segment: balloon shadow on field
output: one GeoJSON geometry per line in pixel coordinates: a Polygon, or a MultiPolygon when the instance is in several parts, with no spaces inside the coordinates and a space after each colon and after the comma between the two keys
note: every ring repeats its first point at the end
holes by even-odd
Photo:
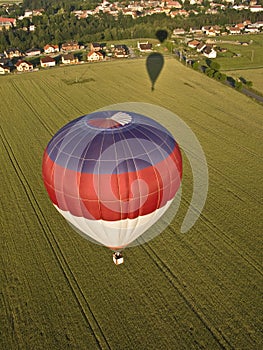
{"type": "MultiPolygon", "coordinates": [[[[153,52],[147,57],[146,64],[147,71],[152,84],[151,86],[151,90],[154,91],[156,81],[164,65],[164,58],[162,54],[158,52],[153,52]]],[[[162,43],[166,40],[168,36],[168,32],[165,30],[158,30],[155,34],[155,35],[161,44],[162,43]]]]}
{"type": "Polygon", "coordinates": [[[157,38],[160,42],[161,43],[162,43],[166,40],[168,36],[168,32],[165,30],[158,30],[155,34],[157,38]]]}
{"type": "Polygon", "coordinates": [[[162,54],[160,53],[155,52],[153,53],[152,53],[147,57],[146,64],[148,74],[150,78],[152,84],[151,87],[152,91],[154,91],[156,81],[163,67],[164,63],[164,59],[162,54]]]}

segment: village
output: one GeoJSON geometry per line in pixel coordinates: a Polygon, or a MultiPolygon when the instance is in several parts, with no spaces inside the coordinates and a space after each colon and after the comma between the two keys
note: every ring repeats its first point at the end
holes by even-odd
{"type": "MultiPolygon", "coordinates": [[[[60,65],[68,65],[104,61],[112,59],[140,57],[144,53],[149,53],[156,50],[156,46],[149,40],[137,41],[136,47],[132,48],[126,43],[110,44],[95,42],[91,43],[86,46],[74,40],[59,44],[48,43],[43,47],[28,48],[25,52],[18,47],[11,47],[0,53],[0,75],[16,72],[28,72],[36,70],[40,68],[48,68],[60,65]]],[[[204,25],[199,28],[191,28],[188,30],[181,28],[174,28],[169,39],[171,43],[175,43],[178,38],[183,42],[187,48],[210,59],[216,58],[219,49],[213,39],[219,36],[250,34],[262,33],[263,28],[263,21],[258,21],[253,23],[248,19],[244,21],[225,26],[217,24],[208,26],[204,25]]],[[[131,1],[126,5],[117,2],[113,4],[103,0],[103,2],[97,5],[94,10],[75,10],[72,12],[76,18],[80,20],[89,16],[95,16],[99,13],[105,13],[116,17],[120,12],[124,15],[132,16],[134,19],[139,16],[148,16],[158,13],[163,13],[173,18],[177,16],[186,17],[190,15],[193,10],[187,11],[183,8],[183,3],[176,1],[149,1],[139,2],[131,1]]],[[[23,15],[16,18],[0,17],[0,30],[8,31],[16,28],[17,22],[27,18],[29,23],[28,27],[21,29],[27,31],[34,32],[36,28],[31,19],[36,16],[43,16],[45,9],[36,9],[34,10],[26,10],[23,15]]],[[[235,1],[229,0],[233,9],[240,11],[244,9],[254,12],[261,12],[263,8],[253,0],[248,4],[235,5],[235,1]]],[[[210,2],[208,12],[215,14],[219,9],[222,11],[226,5],[210,2]]],[[[190,0],[190,4],[196,4],[202,7],[202,0],[190,0]]],[[[241,45],[248,45],[248,41],[240,42],[241,45]]]]}

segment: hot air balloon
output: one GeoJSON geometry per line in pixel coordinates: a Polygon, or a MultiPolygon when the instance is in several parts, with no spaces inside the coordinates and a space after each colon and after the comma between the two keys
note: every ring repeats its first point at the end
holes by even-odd
{"type": "Polygon", "coordinates": [[[182,160],[179,146],[168,130],[152,119],[137,113],[122,111],[101,111],[82,116],[70,122],[60,129],[49,142],[44,152],[42,167],[42,174],[45,187],[54,206],[73,227],[86,238],[94,242],[108,247],[114,252],[113,259],[116,265],[124,260],[121,251],[139,237],[164,214],[172,202],[180,186],[182,175],[182,160]]]}

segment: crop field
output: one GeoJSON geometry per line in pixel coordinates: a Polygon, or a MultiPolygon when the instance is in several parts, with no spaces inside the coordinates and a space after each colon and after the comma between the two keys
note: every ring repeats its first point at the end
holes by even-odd
{"type": "Polygon", "coordinates": [[[218,47],[227,49],[227,53],[219,53],[216,60],[220,65],[223,70],[246,69],[263,68],[263,33],[258,34],[238,35],[227,36],[225,37],[223,36],[215,40],[218,47]],[[247,43],[247,45],[241,45],[237,43],[247,43]]]}
{"type": "Polygon", "coordinates": [[[263,185],[262,106],[237,91],[184,66],[172,58],[165,58],[165,65],[152,92],[144,59],[88,64],[70,67],[62,67],[31,73],[0,77],[0,179],[0,245],[0,349],[45,350],[62,349],[90,350],[103,349],[139,350],[244,349],[259,350],[262,346],[262,314],[262,199],[263,185]],[[107,248],[93,244],[76,233],[72,229],[53,207],[47,195],[42,181],[41,168],[43,152],[49,140],[64,124],[77,117],[112,104],[123,102],[142,102],[154,104],[172,111],[188,124],[199,140],[207,159],[209,174],[209,191],[204,209],[195,225],[186,233],[180,233],[180,228],[191,199],[193,187],[192,170],[183,152],[184,168],[182,200],[177,214],[169,226],[157,237],[146,244],[124,250],[125,264],[118,266],[113,265],[111,251],[107,248]]]}

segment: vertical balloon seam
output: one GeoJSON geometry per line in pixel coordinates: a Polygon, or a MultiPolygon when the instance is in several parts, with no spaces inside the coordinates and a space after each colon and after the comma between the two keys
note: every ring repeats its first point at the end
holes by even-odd
{"type": "MultiPolygon", "coordinates": [[[[64,157],[65,156],[67,160],[66,163],[66,167],[64,164],[63,169],[63,176],[60,175],[60,172],[56,171],[56,176],[54,180],[56,182],[54,183],[61,182],[61,190],[60,199],[62,199],[65,206],[66,210],[70,212],[69,207],[67,192],[65,189],[65,184],[67,169],[67,165],[70,159],[70,155],[65,151],[67,144],[70,143],[74,136],[69,134],[72,129],[72,125],[67,131],[67,132],[63,138],[61,143],[59,147],[59,150],[56,156],[55,163],[59,163],[59,159],[58,158],[62,156],[64,157]],[[61,179],[59,178],[62,177],[61,179]]],[[[58,169],[60,168],[55,168],[58,169]]]]}
{"type": "MultiPolygon", "coordinates": [[[[68,133],[64,136],[63,141],[61,145],[61,151],[60,156],[62,152],[63,153],[67,154],[67,160],[63,168],[64,168],[64,175],[71,168],[67,166],[71,160],[72,156],[72,155],[75,150],[85,137],[85,133],[81,139],[79,136],[80,133],[75,133],[73,132],[75,128],[76,124],[80,124],[79,120],[75,125],[74,123],[70,129],[69,127],[68,133]],[[67,153],[66,152],[65,150],[67,145],[71,143],[73,140],[74,146],[74,147],[71,154],[67,153]],[[77,142],[75,141],[76,139],[77,137],[77,142]],[[72,135],[71,133],[72,130],[72,135]]],[[[65,181],[66,177],[67,176],[63,176],[63,189],[64,201],[68,211],[70,212],[69,207],[68,198],[67,198],[69,195],[65,189],[65,184],[64,179],[65,181]]],[[[73,206],[77,202],[80,202],[79,198],[73,197],[74,199],[73,206]]],[[[78,186],[74,186],[77,188],[77,192],[79,192],[79,190],[78,186]]],[[[75,171],[75,176],[77,175],[75,171]]],[[[76,181],[76,176],[74,180],[76,181]]],[[[75,197],[76,193],[74,193],[75,197]]]]}
{"type": "MultiPolygon", "coordinates": [[[[86,217],[85,216],[84,210],[86,209],[83,203],[83,199],[81,198],[80,191],[80,186],[81,176],[83,168],[85,161],[86,147],[83,147],[83,150],[81,147],[81,154],[78,160],[77,171],[76,175],[77,185],[77,191],[78,199],[76,205],[78,208],[77,212],[82,214],[82,217],[86,217]]],[[[76,147],[80,144],[81,144],[83,139],[85,139],[85,133],[82,138],[80,138],[79,142],[76,146],[76,147]]]]}
{"type": "MultiPolygon", "coordinates": [[[[75,216],[72,215],[69,209],[69,205],[66,194],[67,194],[65,190],[65,180],[66,176],[65,175],[67,171],[67,165],[70,159],[70,155],[68,153],[67,155],[67,159],[66,163],[63,167],[64,176],[62,176],[61,187],[62,192],[61,196],[63,197],[63,201],[65,206],[66,211],[68,212],[70,216],[73,221],[79,225],[79,224],[76,219],[75,216]]],[[[63,136],[61,144],[59,150],[62,152],[60,153],[58,152],[55,160],[55,164],[59,156],[64,153],[63,148],[66,148],[67,144],[71,142],[74,137],[74,133],[70,138],[70,132],[74,126],[76,124],[72,124],[70,128],[68,128],[67,133],[63,136]],[[68,138],[68,140],[65,139],[68,138]]],[[[55,179],[54,177],[54,183],[59,180],[57,178],[55,179]]],[[[63,216],[66,218],[64,214],[63,216]]]]}
{"type": "MultiPolygon", "coordinates": [[[[131,157],[128,159],[132,161],[134,165],[134,169],[136,169],[137,177],[138,179],[138,170],[136,166],[136,162],[134,160],[133,154],[131,149],[130,148],[129,143],[128,143],[126,138],[121,135],[123,142],[120,144],[123,145],[123,150],[126,157],[127,171],[128,184],[129,192],[129,198],[132,198],[133,193],[130,193],[132,184],[130,181],[129,163],[127,161],[127,156],[131,157]],[[124,143],[126,143],[127,147],[128,148],[124,147],[124,143]],[[129,150],[129,151],[127,154],[127,150],[129,150]],[[130,155],[128,155],[129,152],[130,155]]],[[[138,221],[138,217],[137,215],[135,226],[134,225],[131,232],[129,232],[129,230],[124,231],[125,240],[126,242],[130,240],[133,232],[137,229],[136,225],[138,221]]],[[[126,225],[130,226],[130,222],[128,218],[130,216],[128,215],[127,214],[126,225]]],[[[130,213],[130,202],[128,202],[128,208],[127,212],[130,213]]]]}
{"type": "MultiPolygon", "coordinates": [[[[120,220],[122,219],[122,213],[121,196],[119,183],[118,170],[118,161],[116,143],[115,133],[113,132],[112,131],[112,136],[114,141],[113,144],[113,149],[115,161],[115,169],[117,176],[116,175],[117,187],[118,193],[116,194],[119,201],[120,207],[119,206],[120,214],[120,220]]],[[[122,242],[121,236],[122,228],[121,226],[120,229],[118,232],[118,242],[122,242]]],[[[120,225],[122,225],[121,221],[120,221],[120,225]]],[[[114,170],[113,168],[112,170],[114,170]]]]}
{"type": "MultiPolygon", "coordinates": [[[[54,187],[56,188],[56,192],[58,203],[59,208],[61,204],[61,200],[63,202],[66,209],[68,210],[67,202],[65,196],[65,194],[63,190],[64,186],[64,181],[65,177],[66,169],[67,168],[63,167],[63,172],[64,176],[61,175],[63,174],[58,172],[58,168],[56,167],[57,161],[60,155],[61,155],[59,152],[60,148],[61,147],[56,145],[60,142],[59,138],[54,146],[59,148],[58,149],[56,156],[54,160],[55,171],[54,172],[54,187]],[[58,193],[57,188],[56,184],[59,183],[60,183],[59,191],[58,193]]],[[[64,140],[64,138],[62,138],[62,143],[64,140]]]]}
{"type": "MultiPolygon", "coordinates": [[[[169,175],[169,180],[171,184],[173,178],[172,174],[172,170],[170,168],[168,160],[168,156],[167,158],[166,156],[165,161],[167,164],[166,168],[169,175]]],[[[173,186],[169,186],[169,197],[170,199],[172,195],[173,197],[173,186]]],[[[178,172],[177,164],[176,166],[175,161],[176,160],[172,159],[173,166],[175,166],[178,172]]],[[[175,148],[179,147],[178,146],[176,142],[176,139],[175,142],[174,148],[175,148]]],[[[173,149],[171,153],[169,155],[170,159],[174,151],[174,149],[173,149]]],[[[166,143],[168,149],[169,149],[169,145],[166,143]]],[[[174,183],[173,185],[175,185],[174,183]]],[[[176,191],[177,193],[177,190],[176,191]]]]}
{"type": "MultiPolygon", "coordinates": [[[[102,218],[102,210],[100,200],[101,196],[100,189],[100,183],[101,179],[99,175],[100,174],[101,160],[99,157],[97,160],[99,164],[98,167],[97,171],[98,175],[97,177],[98,179],[97,189],[98,193],[97,198],[97,204],[99,208],[100,216],[101,220],[102,218]]],[[[101,142],[99,155],[103,154],[102,153],[103,142],[104,142],[105,135],[101,130],[100,134],[102,134],[102,138],[101,142]]],[[[104,233],[104,237],[106,238],[106,241],[109,241],[108,230],[106,229],[105,228],[103,224],[101,225],[104,233]]],[[[93,175],[94,177],[94,174],[93,175]]]]}
{"type": "MultiPolygon", "coordinates": [[[[160,189],[158,175],[157,177],[154,161],[150,156],[144,146],[140,139],[140,138],[135,139],[139,142],[142,148],[143,150],[144,148],[145,153],[148,157],[153,168],[156,178],[158,185],[158,197],[160,200],[160,189]]],[[[137,231],[139,224],[139,218],[136,222],[135,228],[133,232],[136,231],[137,231]]],[[[150,127],[146,124],[144,124],[144,127],[150,131],[151,132],[152,132],[152,128],[148,128],[150,127]]],[[[147,140],[151,141],[147,135],[141,130],[140,130],[147,140]]],[[[157,215],[156,211],[159,203],[157,203],[157,208],[155,208],[153,216],[155,216],[157,215]]],[[[142,206],[140,204],[139,214],[139,216],[142,216],[141,210],[142,206]]],[[[131,135],[132,133],[135,137],[137,136],[133,134],[132,131],[131,130],[131,135]]],[[[130,243],[131,243],[135,240],[133,239],[130,243]]],[[[141,203],[141,197],[140,199],[140,203],[141,203]]],[[[146,231],[144,230],[142,233],[143,233],[146,231]]],[[[151,215],[153,213],[152,211],[151,215]]],[[[148,193],[149,195],[149,192],[148,193]]]]}
{"type": "MultiPolygon", "coordinates": [[[[70,212],[68,202],[66,198],[67,191],[62,191],[63,197],[63,201],[65,206],[64,211],[68,212],[68,214],[63,215],[66,219],[68,215],[74,223],[77,228],[78,226],[80,230],[83,231],[83,229],[82,225],[86,227],[86,224],[84,220],[81,220],[81,225],[78,221],[77,217],[70,212]]],[[[78,121],[74,124],[75,123],[70,123],[70,127],[66,129],[68,130],[67,131],[63,137],[63,141],[61,143],[61,152],[63,152],[63,147],[64,148],[78,135],[74,134],[74,130],[76,126],[76,124],[80,124],[80,120],[78,118],[78,121]],[[65,144],[62,146],[63,142],[65,144]]],[[[68,154],[67,160],[63,167],[64,171],[64,176],[67,170],[67,164],[69,163],[71,155],[68,154]]],[[[85,139],[85,133],[82,138],[79,140],[74,149],[76,149],[83,139],[85,139]]],[[[61,186],[63,187],[61,188],[65,188],[65,184],[64,181],[63,181],[61,186]]],[[[78,201],[80,204],[80,197],[79,195],[78,201]]],[[[67,177],[63,176],[63,180],[66,178],[67,177]]],[[[55,182],[59,179],[54,179],[55,182]]],[[[83,210],[80,211],[83,213],[83,210]]],[[[78,187],[78,191],[79,193],[79,189],[78,187]]],[[[74,201],[75,205],[76,201],[74,201]]],[[[67,153],[64,152],[66,155],[67,153]]],[[[57,142],[56,145],[57,147],[57,142]]],[[[57,156],[56,159],[57,161],[57,156]]]]}
{"type": "MultiPolygon", "coordinates": [[[[143,143],[139,137],[137,140],[140,144],[142,148],[147,156],[149,160],[149,164],[151,164],[151,168],[152,167],[155,174],[156,179],[158,183],[158,198],[160,194],[159,187],[159,180],[157,175],[156,174],[155,164],[153,158],[152,160],[146,149],[143,143]]],[[[143,135],[144,135],[146,139],[150,141],[148,135],[147,135],[142,131],[141,131],[143,135]]],[[[152,131],[149,127],[148,129],[148,125],[145,124],[144,127],[150,131],[151,133],[152,131]]],[[[141,210],[140,212],[139,215],[141,216],[142,214],[141,210]]],[[[157,203],[156,207],[158,208],[158,204],[160,203],[157,203]]],[[[141,209],[142,208],[140,205],[140,211],[141,209]]],[[[148,194],[149,196],[149,192],[148,190],[148,194]]],[[[140,199],[141,201],[141,198],[140,199]]]]}
{"type": "MultiPolygon", "coordinates": [[[[80,170],[80,180],[81,182],[81,174],[83,173],[83,169],[85,164],[86,159],[86,155],[92,141],[91,139],[91,142],[87,144],[82,153],[82,159],[81,164],[82,164],[79,170],[80,170]]],[[[81,196],[80,191],[80,182],[78,188],[79,196],[79,202],[81,210],[82,216],[84,219],[85,217],[84,210],[88,210],[83,202],[84,197],[83,199],[81,196]]],[[[89,238],[91,234],[91,238],[94,239],[93,236],[94,236],[89,224],[87,221],[82,219],[84,222],[83,224],[89,233],[89,235],[87,234],[82,230],[83,234],[86,238],[86,240],[88,236],[89,238]]],[[[98,242],[101,244],[103,244],[101,240],[100,238],[98,242]]],[[[92,214],[88,211],[91,216],[92,214]]]]}
{"type": "MultiPolygon", "coordinates": [[[[135,224],[131,233],[130,232],[130,236],[129,243],[131,243],[134,239],[134,234],[137,238],[138,232],[138,228],[140,225],[140,219],[142,216],[142,207],[144,203],[144,199],[141,197],[139,197],[139,208],[137,208],[137,215],[136,219],[135,224]]],[[[136,163],[136,158],[133,158],[134,163],[134,167],[136,170],[136,174],[137,174],[136,178],[139,179],[139,174],[138,167],[136,163]]],[[[134,139],[140,143],[141,143],[139,138],[136,138],[134,134],[130,131],[132,133],[130,134],[134,136],[134,139]]],[[[140,185],[137,180],[137,186],[141,186],[140,185]]],[[[128,146],[129,148],[129,145],[128,146]]]]}
{"type": "MultiPolygon", "coordinates": [[[[156,168],[156,164],[154,164],[154,162],[155,161],[150,158],[152,163],[154,166],[154,170],[158,186],[158,200],[157,207],[154,212],[153,215],[153,216],[152,220],[154,224],[163,214],[163,212],[160,216],[160,211],[156,209],[158,208],[161,209],[160,207],[161,203],[161,188],[158,176],[160,174],[156,168]],[[158,175],[157,174],[158,172],[158,175]]],[[[167,154],[163,154],[165,153],[162,148],[160,144],[159,146],[159,151],[162,155],[162,156],[166,163],[167,161],[167,154]]],[[[142,233],[142,234],[146,232],[149,228],[142,233]]],[[[164,182],[163,184],[162,182],[163,187],[165,186],[164,182]]],[[[153,132],[152,129],[151,132],[153,132]]],[[[164,141],[163,139],[162,141],[164,141]]],[[[163,180],[162,178],[161,180],[163,180]]]]}
{"type": "MultiPolygon", "coordinates": [[[[156,205],[156,209],[160,207],[159,206],[161,201],[161,192],[160,190],[161,188],[158,176],[159,174],[159,172],[157,176],[156,162],[155,164],[154,159],[151,158],[151,154],[150,156],[142,143],[142,147],[144,148],[145,152],[148,156],[150,160],[151,165],[152,163],[154,174],[155,172],[156,181],[158,185],[158,201],[156,205]]],[[[147,130],[150,130],[151,133],[154,133],[152,129],[153,128],[147,130]]],[[[148,138],[146,134],[142,131],[143,134],[148,138]]],[[[154,144],[159,148],[159,147],[160,146],[155,143],[154,144]]],[[[145,125],[146,130],[148,127],[148,125],[145,125]]],[[[157,150],[161,153],[159,149],[157,150]]]]}
{"type": "MultiPolygon", "coordinates": [[[[153,164],[153,169],[156,177],[156,181],[158,185],[158,202],[156,206],[156,209],[160,207],[161,201],[161,187],[160,183],[159,176],[160,175],[156,168],[156,164],[154,160],[154,159],[151,158],[151,155],[148,155],[149,158],[151,163],[153,164]]],[[[162,148],[161,147],[161,143],[160,145],[154,142],[155,146],[156,144],[156,149],[158,149],[158,152],[162,155],[161,159],[165,160],[166,156],[163,156],[162,152],[161,153],[162,148]]],[[[154,133],[154,130],[150,129],[151,133],[152,133],[160,139],[158,135],[154,133]]],[[[144,134],[143,130],[142,133],[144,134]]],[[[146,135],[145,135],[146,137],[148,136],[146,135]]],[[[147,130],[147,125],[146,128],[147,130]]]]}

